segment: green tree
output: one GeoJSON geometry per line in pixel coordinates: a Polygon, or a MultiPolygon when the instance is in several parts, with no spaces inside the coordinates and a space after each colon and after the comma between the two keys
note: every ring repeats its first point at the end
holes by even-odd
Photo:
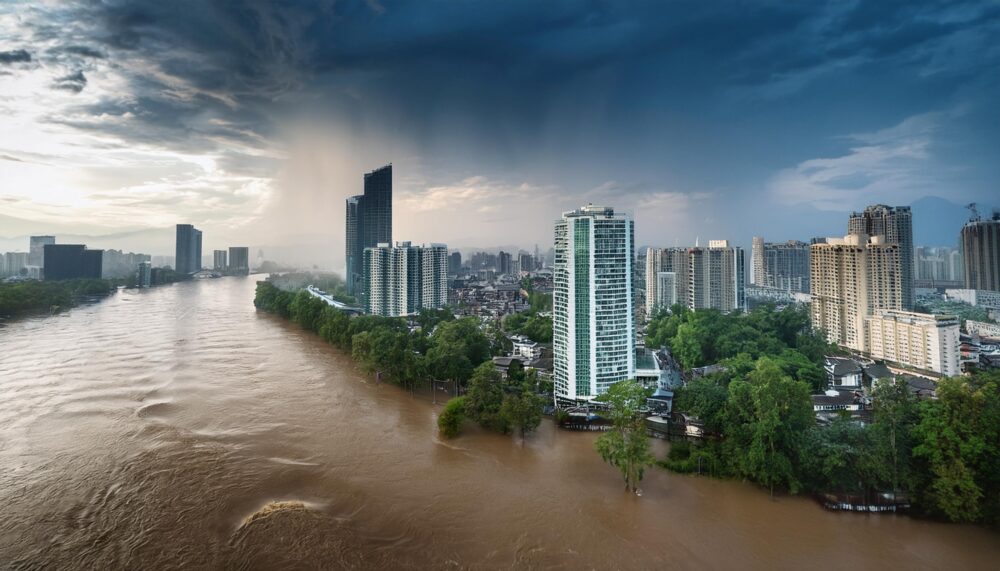
{"type": "Polygon", "coordinates": [[[916,443],[913,453],[926,465],[921,484],[917,487],[922,491],[922,505],[932,513],[941,515],[952,521],[982,521],[996,523],[1000,512],[1000,493],[997,472],[1000,465],[1000,373],[990,375],[978,375],[971,378],[944,378],[937,384],[937,401],[923,401],[920,406],[920,421],[913,432],[916,443]]]}
{"type": "Polygon", "coordinates": [[[746,381],[741,380],[733,381],[729,387],[730,397],[727,407],[727,443],[738,473],[769,488],[773,494],[774,487],[785,486],[796,492],[800,485],[796,471],[804,432],[814,423],[808,385],[786,375],[775,360],[763,356],[746,381]]]}
{"type": "Polygon", "coordinates": [[[717,434],[723,433],[725,418],[725,409],[728,397],[727,389],[710,378],[694,379],[683,387],[676,391],[674,409],[683,412],[689,413],[704,422],[704,429],[710,433],[717,434]]]}
{"type": "Polygon", "coordinates": [[[456,397],[449,400],[445,406],[437,421],[440,433],[446,438],[453,438],[459,435],[463,423],[465,419],[466,397],[456,397]]]}
{"type": "MultiPolygon", "coordinates": [[[[430,348],[427,353],[427,363],[429,371],[438,379],[450,380],[461,386],[467,383],[473,372],[474,368],[467,355],[467,351],[463,343],[450,341],[439,341],[430,348]]],[[[492,366],[492,362],[488,363],[492,366]]]]}
{"type": "Polygon", "coordinates": [[[500,414],[505,395],[505,387],[501,375],[491,360],[483,363],[476,368],[471,377],[466,395],[466,415],[486,428],[504,433],[508,432],[508,425],[505,418],[500,414]]]}
{"type": "Polygon", "coordinates": [[[535,430],[541,422],[541,412],[545,401],[537,395],[529,384],[525,383],[520,391],[507,394],[504,398],[499,414],[509,428],[519,431],[520,439],[524,440],[526,434],[535,430]]]}
{"type": "Polygon", "coordinates": [[[910,393],[907,383],[893,379],[878,379],[873,383],[872,390],[874,413],[874,422],[871,428],[878,457],[882,462],[887,480],[894,491],[901,491],[904,482],[909,483],[911,479],[912,451],[912,432],[919,418],[916,398],[910,393]]]}
{"type": "Polygon", "coordinates": [[[632,379],[613,384],[601,398],[602,402],[607,402],[610,407],[610,417],[613,423],[613,428],[599,437],[595,443],[595,447],[604,461],[619,469],[623,475],[626,490],[631,489],[634,493],[643,477],[645,468],[653,463],[653,459],[643,423],[643,419],[639,412],[647,397],[646,392],[640,384],[632,379]]]}

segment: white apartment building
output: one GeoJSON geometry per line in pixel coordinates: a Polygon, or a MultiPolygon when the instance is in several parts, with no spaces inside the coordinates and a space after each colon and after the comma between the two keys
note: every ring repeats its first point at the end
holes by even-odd
{"type": "Polygon", "coordinates": [[[868,236],[852,234],[841,238],[828,238],[825,243],[813,244],[810,249],[811,316],[813,327],[825,331],[828,341],[858,351],[866,351],[866,329],[865,318],[880,310],[902,310],[902,294],[900,248],[898,243],[887,243],[882,236],[868,236]]]}
{"type": "Polygon", "coordinates": [[[414,314],[425,308],[439,308],[447,304],[447,247],[441,243],[428,246],[415,246],[408,242],[399,242],[394,246],[380,242],[375,248],[364,248],[363,278],[367,288],[366,308],[369,314],[385,316],[402,316],[414,314]]]}
{"type": "Polygon", "coordinates": [[[663,248],[649,248],[646,253],[646,298],[645,307],[647,317],[651,316],[659,309],[665,309],[678,302],[690,309],[715,309],[726,312],[746,309],[745,290],[745,258],[742,248],[730,246],[728,240],[710,240],[709,247],[663,248]]]}
{"type": "Polygon", "coordinates": [[[553,308],[553,371],[556,401],[565,403],[591,400],[607,391],[612,384],[635,377],[635,328],[633,310],[634,223],[629,216],[615,212],[612,208],[589,205],[566,213],[555,225],[555,250],[553,308]]]}
{"type": "Polygon", "coordinates": [[[889,361],[949,376],[960,375],[960,353],[959,320],[956,316],[933,315],[895,310],[884,310],[866,318],[867,340],[866,351],[872,358],[889,361]]]}

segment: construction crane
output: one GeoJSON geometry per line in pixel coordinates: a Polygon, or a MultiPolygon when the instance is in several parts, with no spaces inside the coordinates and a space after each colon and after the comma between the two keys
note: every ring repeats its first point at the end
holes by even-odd
{"type": "Polygon", "coordinates": [[[970,211],[971,215],[970,216],[970,221],[978,221],[981,219],[978,211],[976,203],[972,202],[966,206],[970,211]]]}

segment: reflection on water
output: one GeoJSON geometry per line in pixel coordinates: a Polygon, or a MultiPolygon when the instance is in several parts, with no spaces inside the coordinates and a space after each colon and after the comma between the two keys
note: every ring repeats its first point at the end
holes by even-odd
{"type": "Polygon", "coordinates": [[[290,568],[465,568],[775,568],[923,568],[927,569],[994,568],[1000,552],[1000,536],[987,530],[917,521],[903,517],[828,513],[806,498],[772,498],[753,486],[648,471],[641,499],[623,492],[619,474],[601,462],[592,447],[594,435],[558,432],[547,422],[527,442],[474,430],[454,441],[440,442],[434,425],[438,406],[390,386],[374,384],[354,370],[349,359],[313,336],[252,308],[254,279],[225,278],[120,294],[59,316],[13,322],[0,332],[0,567],[27,568],[290,568]]]}

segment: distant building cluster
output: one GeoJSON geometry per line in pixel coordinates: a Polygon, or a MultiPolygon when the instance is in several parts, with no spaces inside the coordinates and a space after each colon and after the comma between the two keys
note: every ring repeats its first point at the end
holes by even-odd
{"type": "Polygon", "coordinates": [[[725,312],[746,310],[745,283],[745,256],[742,248],[733,246],[726,240],[711,240],[708,247],[695,247],[649,248],[646,252],[645,284],[646,288],[645,313],[650,316],[660,309],[668,309],[676,303],[692,309],[715,309],[725,312]]]}
{"type": "MultiPolygon", "coordinates": [[[[203,258],[202,250],[203,232],[190,224],[176,224],[175,257],[175,270],[178,274],[191,276],[203,271],[203,258]]],[[[249,275],[250,271],[249,256],[249,247],[231,247],[227,250],[213,250],[213,259],[212,271],[218,275],[249,275]]]]}
{"type": "Polygon", "coordinates": [[[960,286],[964,285],[964,270],[961,250],[949,247],[917,247],[915,251],[915,278],[917,287],[960,286]]]}

